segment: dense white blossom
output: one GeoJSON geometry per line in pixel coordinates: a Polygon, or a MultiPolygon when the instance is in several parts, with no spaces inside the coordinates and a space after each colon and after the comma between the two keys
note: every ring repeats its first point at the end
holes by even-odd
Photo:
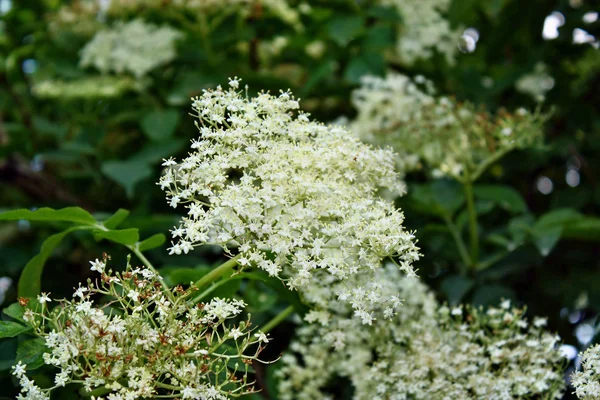
{"type": "Polygon", "coordinates": [[[586,400],[596,400],[600,399],[600,345],[597,344],[590,347],[582,354],[581,363],[581,370],[575,372],[572,376],[571,383],[575,389],[575,393],[579,399],[586,400]]]}
{"type": "MultiPolygon", "coordinates": [[[[344,280],[357,273],[377,269],[385,259],[393,259],[407,275],[415,275],[411,263],[420,257],[413,234],[403,229],[403,214],[390,202],[378,196],[380,191],[387,190],[396,195],[403,193],[403,186],[394,170],[395,155],[390,150],[378,149],[362,143],[341,127],[327,126],[311,121],[306,113],[298,112],[299,103],[288,91],[276,96],[264,92],[250,99],[237,90],[241,81],[232,78],[229,89],[208,90],[193,100],[193,109],[199,120],[200,139],[193,141],[191,154],[181,161],[165,160],[166,171],[159,183],[172,207],[184,206],[188,214],[172,232],[175,242],[169,251],[176,254],[187,253],[195,247],[207,244],[220,245],[226,252],[238,257],[237,262],[242,268],[256,267],[284,280],[292,290],[307,285],[317,271],[325,271],[336,279],[344,280]]],[[[351,300],[355,300],[364,288],[356,287],[351,300]]]]}
{"type": "Polygon", "coordinates": [[[103,73],[114,72],[119,74],[124,73],[131,74],[138,78],[142,77],[154,69],[171,61],[176,55],[175,41],[183,36],[179,31],[167,26],[159,27],[138,19],[126,23],[118,22],[111,28],[99,31],[87,45],[82,49],[80,63],[82,67],[92,66],[103,73]]]}
{"type": "Polygon", "coordinates": [[[453,64],[455,60],[455,54],[457,50],[457,44],[461,35],[461,30],[452,28],[444,15],[450,6],[450,0],[380,0],[381,4],[395,7],[402,18],[401,22],[398,26],[398,38],[395,55],[403,64],[410,65],[421,59],[430,59],[436,51],[443,55],[449,64],[453,64]]]}
{"type": "Polygon", "coordinates": [[[546,117],[537,113],[530,113],[522,108],[513,114],[501,109],[494,116],[482,108],[466,102],[460,102],[450,97],[436,96],[432,83],[421,76],[411,79],[401,74],[390,72],[386,78],[367,76],[363,78],[361,87],[353,92],[352,101],[359,114],[351,125],[352,131],[368,142],[393,147],[401,156],[399,160],[404,168],[414,167],[419,159],[430,167],[434,176],[446,175],[459,179],[472,179],[478,176],[494,161],[513,149],[529,147],[540,141],[542,134],[542,125],[546,117]]]}
{"type": "MultiPolygon", "coordinates": [[[[178,286],[171,290],[164,287],[160,277],[151,270],[128,266],[124,272],[115,274],[107,270],[106,259],[91,262],[93,270],[100,274],[99,282],[77,287],[73,300],[62,300],[57,308],[48,311],[49,295],[43,294],[38,298],[45,306],[40,312],[28,307],[26,320],[34,329],[35,334],[43,338],[47,349],[43,356],[44,363],[58,368],[53,388],[42,389],[26,376],[26,366],[20,362],[13,367],[13,374],[19,379],[22,389],[19,399],[36,400],[48,400],[51,389],[74,382],[82,383],[88,392],[98,388],[109,389],[108,397],[96,397],[95,400],[121,400],[156,397],[223,400],[254,392],[254,382],[249,380],[249,364],[256,360],[269,340],[266,334],[250,328],[250,320],[235,323],[230,320],[239,316],[246,304],[242,300],[214,298],[207,302],[195,304],[188,299],[195,286],[187,291],[178,286]],[[102,306],[95,303],[95,296],[106,296],[110,301],[102,306]]],[[[22,304],[27,304],[26,299],[21,299],[22,304]]]]}
{"type": "MultiPolygon", "coordinates": [[[[531,324],[523,318],[523,311],[512,308],[509,302],[504,302],[501,307],[484,310],[471,307],[448,308],[437,303],[432,293],[418,280],[405,278],[399,275],[397,269],[388,267],[377,272],[384,293],[405,299],[392,318],[375,320],[371,326],[360,325],[352,317],[352,311],[343,303],[328,299],[326,307],[317,307],[305,316],[306,324],[297,329],[297,335],[282,359],[283,364],[277,373],[279,378],[279,398],[305,400],[333,398],[329,391],[337,379],[345,378],[351,383],[355,400],[409,399],[421,400],[438,399],[482,399],[560,398],[564,385],[562,373],[563,359],[556,346],[558,338],[542,330],[541,324],[531,324]]],[[[330,283],[326,282],[312,290],[318,299],[326,295],[330,283]]]]}

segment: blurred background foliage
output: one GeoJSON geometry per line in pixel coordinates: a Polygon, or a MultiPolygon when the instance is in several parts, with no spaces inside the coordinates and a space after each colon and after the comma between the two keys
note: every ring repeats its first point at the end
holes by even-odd
{"type": "MultiPolygon", "coordinates": [[[[102,218],[121,207],[132,211],[123,227],[138,227],[144,236],[168,231],[177,221],[156,184],[162,158],[183,155],[197,131],[189,115],[189,99],[205,88],[226,84],[227,77],[240,76],[252,91],[290,89],[302,99],[302,107],[323,123],[356,116],[350,97],[364,75],[384,76],[390,70],[412,77],[423,75],[433,82],[440,93],[481,105],[489,110],[539,107],[552,115],[544,126],[545,144],[542,148],[513,152],[489,168],[474,188],[483,263],[475,270],[464,271],[450,231],[439,219],[452,217],[459,235],[468,237],[463,191],[453,180],[428,178],[422,171],[407,175],[408,195],[398,201],[406,215],[406,226],[415,230],[425,256],[418,266],[422,278],[432,285],[442,300],[487,305],[508,297],[527,307],[533,315],[548,316],[550,328],[561,334],[570,358],[598,339],[600,302],[599,222],[600,130],[600,70],[598,2],[581,0],[455,0],[448,3],[443,15],[450,28],[450,57],[439,48],[410,62],[398,57],[396,48],[414,14],[403,15],[391,1],[320,0],[306,1],[240,1],[219,7],[219,2],[163,0],[123,1],[0,0],[0,209],[79,206],[102,218]],[[102,60],[84,62],[84,47],[110,26],[124,33],[111,38],[125,48],[123,68],[103,67],[102,60]],[[173,30],[174,54],[168,54],[169,44],[124,26],[135,21],[173,30]],[[144,69],[128,70],[127,62],[149,47],[155,62],[144,69]]],[[[122,249],[75,232],[55,249],[44,272],[43,290],[65,297],[77,282],[88,277],[87,262],[106,250],[116,258],[125,254],[122,249]]],[[[20,271],[56,227],[22,222],[0,225],[0,303],[14,303],[20,271]]],[[[170,283],[188,282],[203,274],[220,257],[204,249],[187,258],[167,257],[164,248],[149,253],[170,283]]],[[[259,282],[239,282],[228,292],[244,291],[251,313],[264,322],[278,311],[275,292],[259,282]]],[[[13,361],[16,342],[3,341],[0,350],[0,395],[15,396],[7,371],[13,361]]]]}

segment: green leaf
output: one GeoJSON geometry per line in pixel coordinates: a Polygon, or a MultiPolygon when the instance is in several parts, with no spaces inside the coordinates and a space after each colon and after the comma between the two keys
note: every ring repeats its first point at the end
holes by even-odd
{"type": "Polygon", "coordinates": [[[141,126],[143,131],[150,140],[157,141],[165,140],[173,135],[179,121],[180,116],[177,110],[173,109],[168,109],[166,110],[156,110],[149,113],[144,116],[141,122],[141,126]]]}
{"type": "Polygon", "coordinates": [[[182,139],[177,139],[173,138],[160,142],[151,142],[147,144],[138,152],[133,155],[128,161],[144,163],[150,165],[160,162],[163,158],[167,158],[178,153],[185,147],[186,141],[182,139]]]}
{"type": "Polygon", "coordinates": [[[458,275],[448,276],[450,277],[445,278],[441,284],[440,289],[446,296],[450,304],[453,305],[459,304],[467,293],[473,288],[475,283],[472,279],[458,275]]]}
{"type": "Polygon", "coordinates": [[[207,266],[201,266],[196,268],[161,268],[161,275],[163,275],[166,283],[170,286],[173,286],[179,284],[188,284],[191,282],[196,282],[211,271],[212,271],[212,268],[207,266]]]}
{"type": "Polygon", "coordinates": [[[424,214],[442,217],[450,217],[458,210],[465,200],[464,194],[460,185],[452,181],[440,179],[428,184],[415,185],[409,186],[409,193],[412,206],[418,211],[424,214]]]}
{"type": "Polygon", "coordinates": [[[356,15],[338,15],[328,23],[328,33],[334,42],[343,47],[347,45],[351,41],[358,36],[362,29],[365,21],[362,16],[356,15]]]}
{"type": "Polygon", "coordinates": [[[511,288],[495,284],[489,284],[487,285],[483,285],[478,287],[473,295],[471,304],[476,307],[481,306],[497,306],[502,299],[514,301],[516,298],[516,294],[511,288]]]}
{"type": "Polygon", "coordinates": [[[14,319],[24,322],[23,317],[24,311],[25,313],[25,309],[21,304],[17,303],[14,303],[4,309],[3,312],[6,315],[14,319]]]}
{"type": "Polygon", "coordinates": [[[32,329],[31,327],[23,325],[22,324],[10,321],[0,321],[0,338],[6,338],[18,336],[19,334],[24,333],[32,329]]]}
{"type": "Polygon", "coordinates": [[[563,230],[562,237],[569,239],[590,240],[596,241],[600,241],[600,218],[596,218],[588,216],[586,216],[585,219],[580,220],[564,225],[563,230]]]}
{"type": "Polygon", "coordinates": [[[38,368],[44,364],[43,358],[43,354],[48,351],[45,345],[45,340],[42,338],[34,338],[21,342],[18,346],[17,351],[16,360],[21,362],[27,365],[27,370],[32,370],[38,368]]]}
{"type": "Polygon", "coordinates": [[[78,207],[69,207],[58,210],[44,207],[33,211],[26,209],[13,210],[0,214],[0,220],[10,221],[17,220],[42,221],[71,222],[88,225],[95,224],[96,221],[92,215],[83,209],[78,207]]]}
{"type": "Polygon", "coordinates": [[[65,236],[71,232],[83,229],[82,227],[73,227],[59,233],[49,236],[42,244],[40,253],[30,260],[22,271],[18,284],[18,295],[21,297],[35,297],[41,292],[41,277],[45,263],[55,248],[62,240],[65,236]]]}
{"type": "Polygon", "coordinates": [[[359,83],[361,78],[366,75],[373,75],[382,76],[385,72],[385,61],[382,55],[379,53],[369,52],[371,53],[363,53],[351,59],[346,68],[344,74],[344,78],[351,83],[359,83]]]}
{"type": "Polygon", "coordinates": [[[562,231],[562,226],[548,227],[540,227],[535,226],[532,232],[532,238],[535,245],[539,251],[541,255],[545,257],[549,255],[554,246],[557,244],[560,239],[562,231]]]}
{"type": "Polygon", "coordinates": [[[536,223],[536,226],[540,227],[563,226],[574,222],[583,220],[585,217],[580,213],[574,209],[568,208],[562,208],[553,210],[541,216],[536,223]]]}
{"type": "Polygon", "coordinates": [[[527,206],[520,193],[510,186],[502,185],[478,185],[474,187],[474,196],[479,199],[491,201],[508,211],[514,213],[523,213],[527,211],[527,206]]]}
{"type": "Polygon", "coordinates": [[[107,229],[114,230],[119,225],[126,219],[130,212],[128,210],[124,209],[119,209],[109,218],[103,222],[103,224],[107,229]]]}
{"type": "Polygon", "coordinates": [[[166,238],[164,234],[155,234],[139,243],[138,247],[140,251],[144,252],[145,251],[162,246],[166,241],[166,238]]]}
{"type": "Polygon", "coordinates": [[[139,239],[139,233],[137,228],[127,228],[129,229],[115,230],[104,231],[102,230],[94,230],[93,233],[96,239],[105,239],[119,244],[128,245],[132,245],[136,243],[139,239]]]}
{"type": "Polygon", "coordinates": [[[121,185],[125,190],[128,197],[133,197],[134,191],[136,184],[152,176],[152,167],[144,162],[133,160],[129,160],[127,161],[109,161],[102,164],[102,172],[107,176],[121,185]]]}

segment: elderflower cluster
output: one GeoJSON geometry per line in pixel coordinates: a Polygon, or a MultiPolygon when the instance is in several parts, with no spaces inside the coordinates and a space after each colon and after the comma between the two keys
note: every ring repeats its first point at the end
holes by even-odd
{"type": "Polygon", "coordinates": [[[318,272],[324,271],[336,279],[345,280],[355,274],[378,269],[384,259],[393,259],[406,274],[413,275],[412,262],[420,258],[413,234],[403,229],[403,214],[390,202],[378,196],[380,191],[387,190],[396,195],[403,193],[403,185],[394,169],[395,156],[390,150],[376,149],[353,138],[343,127],[327,126],[311,121],[308,115],[299,111],[299,102],[288,92],[282,92],[277,96],[262,92],[251,99],[238,91],[239,79],[231,79],[229,89],[208,90],[193,100],[193,108],[199,121],[200,139],[192,141],[192,153],[180,162],[170,159],[163,164],[167,168],[159,183],[172,207],[184,206],[187,214],[172,232],[175,242],[170,249],[171,254],[189,253],[194,247],[210,244],[221,246],[227,253],[237,256],[237,262],[242,268],[257,267],[285,281],[290,289],[297,289],[320,277],[318,272]]]}
{"type": "MultiPolygon", "coordinates": [[[[106,267],[107,258],[93,261],[91,269],[101,275],[98,280],[76,288],[72,300],[61,300],[59,306],[48,310],[54,301],[46,293],[37,297],[41,307],[28,307],[22,318],[33,327],[35,334],[43,338],[48,351],[43,355],[44,363],[56,367],[60,370],[55,376],[53,389],[74,382],[82,383],[87,392],[100,388],[108,390],[107,397],[96,397],[96,399],[120,400],[150,397],[219,400],[254,392],[254,382],[249,380],[250,363],[255,362],[269,340],[265,334],[251,329],[249,320],[233,323],[229,320],[238,319],[245,305],[243,301],[215,298],[206,303],[193,304],[188,298],[194,287],[186,291],[179,286],[171,290],[164,286],[160,276],[145,268],[132,268],[129,264],[123,273],[113,273],[106,267]],[[109,299],[103,306],[94,302],[98,295],[109,299]]],[[[34,400],[48,399],[51,389],[41,389],[25,376],[25,365],[19,363],[14,368],[13,374],[20,379],[22,387],[21,399],[34,400]]],[[[26,299],[20,299],[21,304],[27,305],[26,299]]]]}
{"type": "Polygon", "coordinates": [[[158,27],[138,19],[125,23],[118,23],[112,28],[99,31],[87,45],[81,51],[80,65],[84,67],[92,66],[103,73],[114,72],[119,74],[128,73],[140,78],[144,76],[157,67],[166,64],[176,57],[175,41],[183,35],[178,31],[168,26],[158,27]]]}
{"type": "Polygon", "coordinates": [[[590,347],[582,354],[581,363],[581,370],[575,372],[572,376],[571,383],[575,389],[575,393],[579,399],[586,400],[596,400],[600,399],[600,345],[595,345],[590,347]]]}
{"type": "Polygon", "coordinates": [[[460,180],[476,178],[492,163],[511,150],[534,146],[541,138],[545,116],[520,109],[514,114],[501,109],[494,115],[472,104],[459,102],[451,98],[436,95],[433,85],[420,75],[413,80],[401,74],[389,73],[386,78],[367,76],[362,79],[362,86],[353,92],[352,100],[358,114],[351,127],[362,139],[368,142],[392,147],[403,156],[405,162],[418,159],[426,163],[433,171],[434,176],[450,176],[460,180]]]}
{"type": "Polygon", "coordinates": [[[451,0],[379,0],[382,5],[395,7],[403,19],[398,29],[398,38],[395,55],[402,63],[409,66],[422,59],[429,59],[436,52],[444,56],[448,64],[454,64],[458,41],[461,34],[459,29],[454,30],[444,16],[450,6],[451,0]]]}
{"type": "Polygon", "coordinates": [[[486,311],[468,306],[450,309],[437,303],[432,293],[420,281],[401,277],[395,268],[380,269],[381,278],[389,282],[387,287],[405,301],[393,318],[377,320],[369,327],[357,324],[343,304],[333,301],[328,308],[309,312],[305,317],[306,324],[297,329],[297,335],[290,346],[290,351],[281,358],[282,365],[278,372],[279,398],[285,400],[332,399],[331,384],[340,379],[349,380],[356,400],[411,399],[419,400],[438,399],[482,399],[560,398],[564,387],[562,372],[564,361],[556,345],[559,338],[543,330],[545,319],[535,318],[532,323],[523,318],[523,310],[512,308],[508,300],[498,308],[491,308],[486,311]]]}

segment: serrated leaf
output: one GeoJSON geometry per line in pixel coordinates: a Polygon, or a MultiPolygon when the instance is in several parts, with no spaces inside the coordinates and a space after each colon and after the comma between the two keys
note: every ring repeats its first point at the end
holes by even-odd
{"type": "Polygon", "coordinates": [[[32,370],[38,368],[44,364],[43,358],[43,354],[47,351],[45,344],[45,340],[41,338],[33,338],[19,343],[17,350],[16,360],[21,362],[27,365],[27,370],[32,370]]]}
{"type": "Polygon", "coordinates": [[[40,253],[30,260],[22,271],[18,284],[18,295],[21,297],[35,297],[41,292],[41,277],[45,263],[55,248],[62,240],[65,236],[71,232],[83,229],[83,227],[73,227],[66,230],[48,237],[42,244],[40,253]]]}
{"type": "Polygon", "coordinates": [[[134,191],[136,184],[152,176],[152,167],[144,162],[133,160],[126,161],[110,161],[103,163],[101,168],[103,173],[107,176],[121,185],[125,190],[128,197],[133,197],[134,191]]]}
{"type": "Polygon", "coordinates": [[[166,236],[163,234],[158,233],[160,234],[155,234],[139,243],[138,248],[142,252],[155,248],[162,246],[166,241],[166,236]]]}
{"type": "Polygon", "coordinates": [[[474,187],[474,194],[476,198],[483,200],[491,201],[508,211],[514,213],[523,213],[527,211],[527,206],[520,193],[510,186],[504,185],[478,185],[474,187]]]}
{"type": "Polygon", "coordinates": [[[124,209],[118,209],[113,215],[103,222],[103,225],[108,229],[113,230],[115,229],[126,219],[130,212],[128,210],[124,209]]]}
{"type": "Polygon", "coordinates": [[[19,334],[24,333],[32,329],[31,327],[23,325],[19,323],[10,321],[0,321],[0,338],[6,338],[18,336],[19,334]]]}
{"type": "Polygon", "coordinates": [[[93,233],[97,239],[105,239],[119,244],[128,245],[132,245],[138,242],[139,238],[139,232],[137,228],[128,228],[128,229],[104,231],[100,230],[94,230],[93,233]]]}
{"type": "Polygon", "coordinates": [[[24,311],[25,313],[25,309],[21,304],[17,303],[14,303],[9,306],[3,309],[3,313],[8,316],[14,319],[24,322],[23,317],[24,311]]]}
{"type": "Polygon", "coordinates": [[[11,221],[18,220],[41,221],[66,222],[71,222],[88,225],[95,224],[95,220],[93,216],[85,210],[79,207],[69,207],[57,210],[45,207],[33,211],[26,209],[21,209],[9,211],[0,214],[0,220],[11,221]]]}
{"type": "Polygon", "coordinates": [[[141,122],[142,129],[148,138],[154,141],[161,141],[171,137],[175,130],[179,121],[180,116],[177,110],[173,109],[168,109],[166,110],[156,110],[149,113],[144,116],[141,122]]]}

